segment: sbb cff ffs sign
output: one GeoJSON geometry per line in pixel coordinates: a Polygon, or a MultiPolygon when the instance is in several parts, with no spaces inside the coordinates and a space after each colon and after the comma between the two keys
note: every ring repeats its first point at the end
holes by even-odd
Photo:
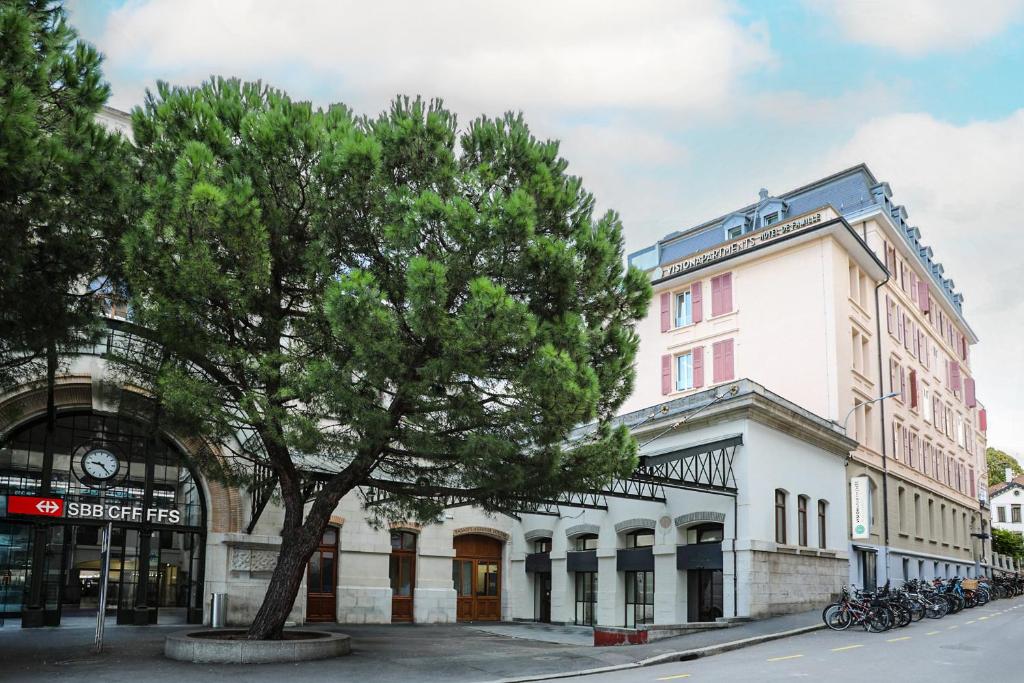
{"type": "Polygon", "coordinates": [[[8,496],[7,509],[9,514],[16,514],[51,517],[62,517],[64,512],[64,499],[28,496],[8,496]]]}
{"type": "Polygon", "coordinates": [[[181,517],[179,510],[159,508],[148,508],[110,504],[98,504],[74,502],[66,502],[59,498],[20,496],[8,496],[8,513],[26,515],[52,517],[65,517],[69,519],[88,519],[108,521],[130,521],[139,522],[143,521],[161,524],[179,524],[181,517]]]}

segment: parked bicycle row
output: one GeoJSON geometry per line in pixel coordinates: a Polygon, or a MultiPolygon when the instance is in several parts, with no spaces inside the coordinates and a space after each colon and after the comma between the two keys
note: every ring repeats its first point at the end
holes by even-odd
{"type": "Polygon", "coordinates": [[[992,600],[1024,595],[1024,580],[1017,577],[970,579],[955,577],[948,580],[936,579],[931,582],[916,579],[905,582],[901,588],[891,588],[889,583],[877,590],[867,591],[844,587],[840,598],[823,609],[822,618],[827,627],[840,632],[858,624],[870,632],[881,632],[905,626],[925,618],[936,619],[987,603],[992,600]]]}

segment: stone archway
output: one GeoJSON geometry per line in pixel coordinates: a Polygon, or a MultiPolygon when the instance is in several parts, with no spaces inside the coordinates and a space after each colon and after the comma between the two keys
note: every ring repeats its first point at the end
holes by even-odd
{"type": "MultiPolygon", "coordinates": [[[[106,385],[99,385],[88,375],[67,375],[59,378],[54,393],[56,409],[60,413],[76,410],[85,410],[109,414],[116,413],[123,403],[130,404],[147,400],[142,391],[129,387],[120,388],[120,402],[106,385]]],[[[196,476],[197,483],[202,487],[206,499],[208,531],[218,533],[236,533],[242,530],[242,499],[238,489],[203,476],[196,476]]],[[[0,401],[0,435],[5,435],[26,422],[40,417],[46,413],[46,390],[37,383],[19,386],[0,401]]],[[[164,436],[174,443],[186,456],[197,462],[209,455],[210,445],[195,437],[184,437],[164,430],[164,436]]]]}

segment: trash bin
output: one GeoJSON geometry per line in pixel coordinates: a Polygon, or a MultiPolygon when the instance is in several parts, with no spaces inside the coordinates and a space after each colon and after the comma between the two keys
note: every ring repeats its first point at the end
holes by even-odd
{"type": "Polygon", "coordinates": [[[211,593],[211,628],[224,628],[226,625],[227,601],[227,593],[211,593]]]}

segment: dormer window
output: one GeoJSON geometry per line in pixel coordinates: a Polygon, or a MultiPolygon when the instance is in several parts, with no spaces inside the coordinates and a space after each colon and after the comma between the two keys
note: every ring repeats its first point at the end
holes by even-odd
{"type": "Polygon", "coordinates": [[[741,236],[743,231],[743,226],[741,225],[729,229],[727,236],[729,240],[735,239],[741,236]]]}
{"type": "Polygon", "coordinates": [[[762,219],[762,226],[768,226],[775,223],[779,221],[780,216],[780,212],[774,212],[764,216],[762,219]]]}

